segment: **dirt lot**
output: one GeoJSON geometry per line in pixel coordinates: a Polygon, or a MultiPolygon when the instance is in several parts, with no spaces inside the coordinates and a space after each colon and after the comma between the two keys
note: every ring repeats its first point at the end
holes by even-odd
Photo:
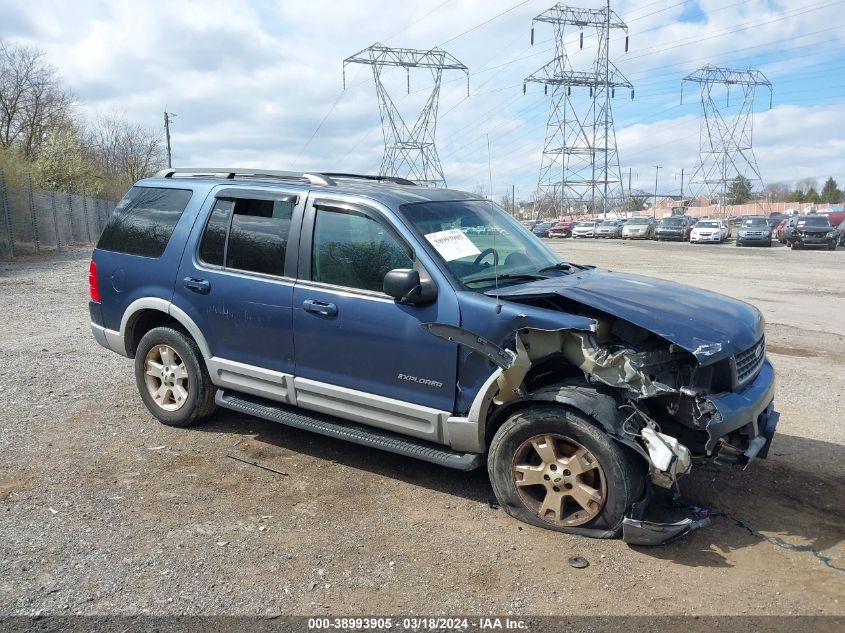
{"type": "Polygon", "coordinates": [[[746,249],[724,246],[564,240],[552,245],[570,260],[663,277],[719,291],[757,304],[768,319],[769,351],[779,373],[780,428],[770,458],[743,471],[700,466],[683,483],[683,491],[695,501],[740,519],[765,540],[725,518],[673,545],[649,549],[556,534],[518,523],[487,503],[493,496],[484,472],[459,473],[225,412],[193,431],[160,426],[145,410],[136,394],[130,362],[99,347],[89,333],[87,307],[87,255],[81,252],[59,260],[0,263],[0,614],[211,613],[258,614],[443,613],[596,614],[845,614],[845,285],[845,252],[791,252],[784,248],[746,249]],[[578,571],[565,563],[574,553],[588,558],[590,567],[578,571]],[[287,475],[276,474],[230,459],[229,455],[263,464],[287,475]]]}

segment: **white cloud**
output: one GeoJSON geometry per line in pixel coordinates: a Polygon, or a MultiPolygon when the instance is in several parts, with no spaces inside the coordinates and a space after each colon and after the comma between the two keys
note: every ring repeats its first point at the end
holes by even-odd
{"type": "MultiPolygon", "coordinates": [[[[348,68],[348,90],[341,96],[341,61],[378,40],[392,46],[427,47],[441,43],[471,69],[471,97],[460,74],[444,75],[437,140],[449,184],[467,189],[487,181],[487,135],[497,196],[515,181],[525,194],[534,186],[545,132],[547,101],[537,84],[521,95],[521,81],[551,58],[553,44],[549,25],[537,25],[533,49],[529,43],[530,19],[553,4],[553,0],[533,0],[460,37],[453,38],[518,3],[514,0],[428,0],[423,4],[388,1],[286,0],[273,3],[213,0],[94,1],[90,2],[6,0],[0,10],[4,37],[44,47],[88,114],[115,111],[151,126],[160,126],[165,105],[178,115],[173,127],[174,157],[179,164],[235,163],[246,166],[357,171],[376,171],[381,159],[382,143],[377,103],[368,67],[348,68]],[[338,102],[312,141],[308,142],[334,102],[338,102]]],[[[698,114],[695,104],[679,107],[680,77],[708,61],[726,65],[760,62],[776,81],[776,108],[756,117],[755,150],[766,181],[843,174],[842,143],[835,132],[845,103],[825,88],[823,70],[841,58],[842,33],[838,8],[823,1],[702,0],[690,2],[630,0],[613,4],[630,26],[630,53],[624,54],[622,37],[613,37],[612,52],[618,66],[635,83],[638,98],[632,103],[619,95],[614,103],[621,164],[639,175],[634,186],[653,188],[653,164],[662,164],[667,185],[676,171],[693,169],[698,149],[698,114]],[[803,85],[801,72],[816,79],[803,85]]],[[[390,80],[403,115],[411,119],[424,96],[425,72],[412,74],[412,95],[404,94],[404,73],[397,69],[390,80]]],[[[587,65],[595,43],[588,32],[584,51],[573,52],[574,63],[587,65]]]]}

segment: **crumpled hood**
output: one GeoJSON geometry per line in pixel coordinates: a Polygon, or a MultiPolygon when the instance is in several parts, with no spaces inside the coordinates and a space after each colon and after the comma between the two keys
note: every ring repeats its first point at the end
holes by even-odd
{"type": "MultiPolygon", "coordinates": [[[[703,364],[709,364],[751,347],[763,336],[764,320],[758,309],[749,304],[720,294],[654,278],[599,269],[591,269],[557,277],[501,288],[499,294],[502,299],[538,297],[555,294],[625,320],[652,332],[690,352],[703,364]]],[[[495,290],[487,293],[494,296],[495,290]]]]}

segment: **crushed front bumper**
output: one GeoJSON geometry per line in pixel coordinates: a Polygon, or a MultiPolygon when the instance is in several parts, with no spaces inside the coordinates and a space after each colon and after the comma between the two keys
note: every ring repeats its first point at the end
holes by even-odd
{"type": "Polygon", "coordinates": [[[705,448],[708,454],[713,454],[721,439],[733,432],[741,430],[748,436],[748,447],[742,458],[720,460],[732,462],[742,461],[746,463],[755,457],[766,458],[779,418],[778,412],[774,410],[775,372],[770,362],[765,358],[757,375],[740,391],[705,397],[715,412],[706,427],[708,438],[705,448]]]}

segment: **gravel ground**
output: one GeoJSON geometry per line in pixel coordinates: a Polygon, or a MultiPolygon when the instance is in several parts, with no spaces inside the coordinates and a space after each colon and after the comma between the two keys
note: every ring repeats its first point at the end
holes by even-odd
{"type": "Polygon", "coordinates": [[[682,483],[685,494],[694,501],[743,520],[759,537],[725,518],[681,541],[659,548],[632,548],[623,543],[562,535],[520,524],[489,504],[492,494],[484,472],[459,473],[222,411],[198,429],[178,430],[160,425],[147,413],[135,391],[131,362],[99,347],[90,336],[87,309],[87,253],[70,253],[59,259],[0,264],[0,513],[0,614],[359,614],[363,613],[522,614],[845,614],[845,425],[845,292],[841,283],[845,252],[791,252],[784,248],[757,249],[679,244],[560,240],[552,245],[571,260],[678,280],[748,300],[761,308],[768,322],[769,353],[779,372],[780,427],[770,457],[743,471],[701,465],[682,483]],[[591,561],[587,569],[572,569],[565,560],[576,553],[591,561]],[[229,456],[261,463],[285,475],[243,464],[229,456]]]}

